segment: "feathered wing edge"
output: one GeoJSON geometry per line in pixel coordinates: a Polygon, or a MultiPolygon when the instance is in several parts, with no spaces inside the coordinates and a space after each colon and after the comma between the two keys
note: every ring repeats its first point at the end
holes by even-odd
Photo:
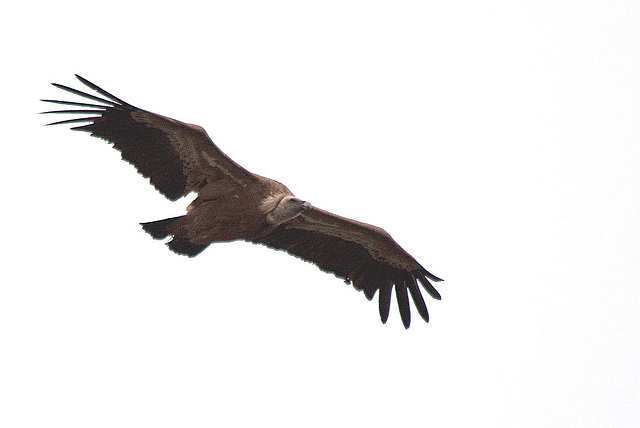
{"type": "Polygon", "coordinates": [[[46,125],[71,124],[80,124],[71,128],[72,130],[89,132],[92,136],[107,140],[121,153],[122,159],[132,164],[144,178],[148,178],[153,186],[162,194],[170,200],[176,200],[189,192],[188,181],[189,177],[179,153],[173,148],[165,129],[150,127],[133,118],[133,114],[159,118],[160,124],[164,119],[157,115],[134,107],[80,76],[76,75],[79,81],[103,97],[90,94],[61,84],[51,83],[57,88],[92,101],[92,103],[43,99],[44,102],[80,108],[47,111],[42,114],[82,115],[82,117],[52,122],[46,125]]]}
{"type": "Polygon", "coordinates": [[[101,96],[93,95],[61,84],[51,83],[57,88],[92,101],[83,102],[43,99],[44,102],[73,107],[68,109],[43,112],[43,114],[83,115],[81,117],[53,122],[47,125],[86,123],[70,128],[74,130],[85,131],[96,137],[109,141],[121,153],[123,160],[133,164],[144,177],[149,178],[151,183],[158,191],[171,200],[176,200],[192,191],[196,191],[208,182],[228,178],[230,183],[254,180],[255,176],[224,154],[211,140],[204,129],[198,126],[185,123],[138,108],[122,100],[80,76],[76,74],[77,80],[101,96]]]}
{"type": "MultiPolygon", "coordinates": [[[[74,76],[88,87],[107,98],[107,99],[98,97],[61,84],[51,83],[55,87],[87,99],[98,102],[103,104],[84,103],[49,99],[41,99],[41,101],[49,103],[79,107],[84,107],[89,109],[79,109],[55,110],[42,112],[42,114],[98,114],[98,116],[89,116],[80,118],[57,121],[46,124],[47,126],[51,125],[72,123],[91,122],[101,117],[102,113],[106,112],[108,108],[124,108],[122,107],[134,108],[134,107],[95,85],[77,74],[74,76]]],[[[71,129],[76,129],[83,128],[83,126],[79,126],[71,129]]]]}
{"type": "MultiPolygon", "coordinates": [[[[379,310],[381,321],[386,324],[389,315],[392,291],[395,287],[396,298],[404,328],[409,328],[411,321],[411,313],[409,299],[410,295],[419,314],[425,322],[429,322],[429,314],[418,283],[422,286],[427,293],[435,299],[440,300],[441,296],[429,281],[443,281],[422,267],[397,245],[397,251],[401,251],[406,258],[415,262],[401,267],[374,256],[360,243],[336,236],[323,232],[304,229],[295,227],[302,222],[291,221],[291,223],[282,225],[271,233],[253,241],[278,250],[284,250],[290,254],[317,265],[321,270],[331,273],[353,285],[356,290],[363,291],[368,300],[372,300],[379,289],[379,310]]],[[[383,235],[375,236],[378,232],[373,228],[369,231],[372,239],[388,239],[383,235]]],[[[363,224],[355,222],[357,227],[363,224]]],[[[340,217],[340,221],[348,220],[340,217]]]]}

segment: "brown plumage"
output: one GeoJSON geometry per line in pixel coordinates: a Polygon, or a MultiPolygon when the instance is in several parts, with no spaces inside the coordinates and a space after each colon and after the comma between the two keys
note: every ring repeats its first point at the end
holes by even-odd
{"type": "Polygon", "coordinates": [[[388,318],[393,287],[405,329],[410,325],[409,293],[421,318],[428,322],[429,316],[418,282],[434,298],[440,300],[440,295],[429,281],[442,281],[431,274],[397,244],[387,232],[378,227],[348,219],[314,207],[296,197],[281,183],[249,172],[225,155],[210,139],[203,128],[149,112],[130,105],[76,74],[81,82],[102,96],[96,96],[54,83],[56,87],[88,99],[95,103],[49,100],[44,102],[80,107],[78,109],[49,111],[44,114],[80,114],[79,118],[53,122],[48,125],[86,123],[72,128],[109,141],[160,192],[172,201],[193,192],[198,194],[185,215],[141,224],[144,230],[157,239],[172,238],[166,243],[173,252],[194,257],[214,242],[244,240],[282,250],[317,265],[321,269],[345,280],[371,300],[379,289],[379,311],[383,324],[388,318]]]}

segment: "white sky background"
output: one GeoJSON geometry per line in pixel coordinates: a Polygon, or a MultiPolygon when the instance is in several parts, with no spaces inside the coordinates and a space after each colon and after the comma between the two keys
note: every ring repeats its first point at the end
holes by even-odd
{"type": "Polygon", "coordinates": [[[640,426],[640,167],[640,8],[635,1],[541,1],[465,2],[212,2],[207,8],[187,1],[149,6],[133,2],[13,4],[2,16],[3,61],[2,76],[4,238],[0,297],[0,427],[416,426],[625,427],[640,426]],[[329,211],[382,226],[430,271],[446,280],[438,286],[444,300],[427,302],[433,321],[424,325],[415,312],[411,329],[403,329],[394,298],[388,325],[380,324],[377,305],[338,279],[281,252],[244,243],[213,245],[194,260],[178,256],[144,233],[137,223],[181,214],[189,201],[168,202],[102,141],[59,127],[44,127],[41,98],[73,98],[49,85],[52,81],[81,88],[72,73],[78,73],[136,106],[204,126],[222,150],[249,170],[284,182],[295,194],[329,211]]]}

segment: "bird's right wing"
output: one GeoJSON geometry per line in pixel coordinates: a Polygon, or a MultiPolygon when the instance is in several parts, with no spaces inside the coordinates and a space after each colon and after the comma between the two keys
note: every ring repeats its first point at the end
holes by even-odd
{"type": "Polygon", "coordinates": [[[94,136],[107,140],[121,153],[123,159],[133,164],[143,176],[149,178],[154,187],[170,200],[176,200],[192,191],[196,191],[210,181],[226,180],[230,185],[241,184],[245,181],[256,180],[255,176],[236,163],[216,147],[203,128],[199,126],[185,123],[140,109],[123,101],[83,78],[75,75],[81,82],[102,96],[98,97],[60,84],[52,84],[58,88],[98,103],[87,103],[46,99],[41,101],[80,108],[45,112],[45,114],[78,114],[79,118],[58,121],[49,124],[72,124],[85,122],[89,123],[71,129],[89,132],[94,136]]]}

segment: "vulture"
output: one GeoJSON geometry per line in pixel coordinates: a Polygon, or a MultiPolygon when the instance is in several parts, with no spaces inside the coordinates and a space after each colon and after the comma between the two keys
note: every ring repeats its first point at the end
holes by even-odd
{"type": "Polygon", "coordinates": [[[198,255],[212,243],[243,240],[280,250],[317,265],[322,270],[342,279],[371,300],[379,289],[379,312],[382,323],[388,320],[393,288],[404,328],[409,328],[411,320],[409,293],[419,314],[428,323],[429,315],[419,285],[434,299],[442,298],[430,281],[443,281],[424,268],[382,228],[339,216],[316,207],[294,196],[286,186],[276,181],[250,172],[227,156],[216,146],[202,127],[186,123],[138,108],[120,99],[80,76],[76,78],[96,94],[89,93],[55,83],[55,87],[90,101],[86,102],[45,99],[40,101],[66,106],[63,110],[46,111],[42,114],[71,114],[72,118],[46,124],[75,124],[71,129],[85,131],[112,144],[121,154],[122,159],[129,162],[165,197],[174,201],[192,192],[198,196],[187,208],[186,215],[143,223],[142,228],[155,239],[170,239],[165,243],[173,252],[191,257],[198,255]]]}

